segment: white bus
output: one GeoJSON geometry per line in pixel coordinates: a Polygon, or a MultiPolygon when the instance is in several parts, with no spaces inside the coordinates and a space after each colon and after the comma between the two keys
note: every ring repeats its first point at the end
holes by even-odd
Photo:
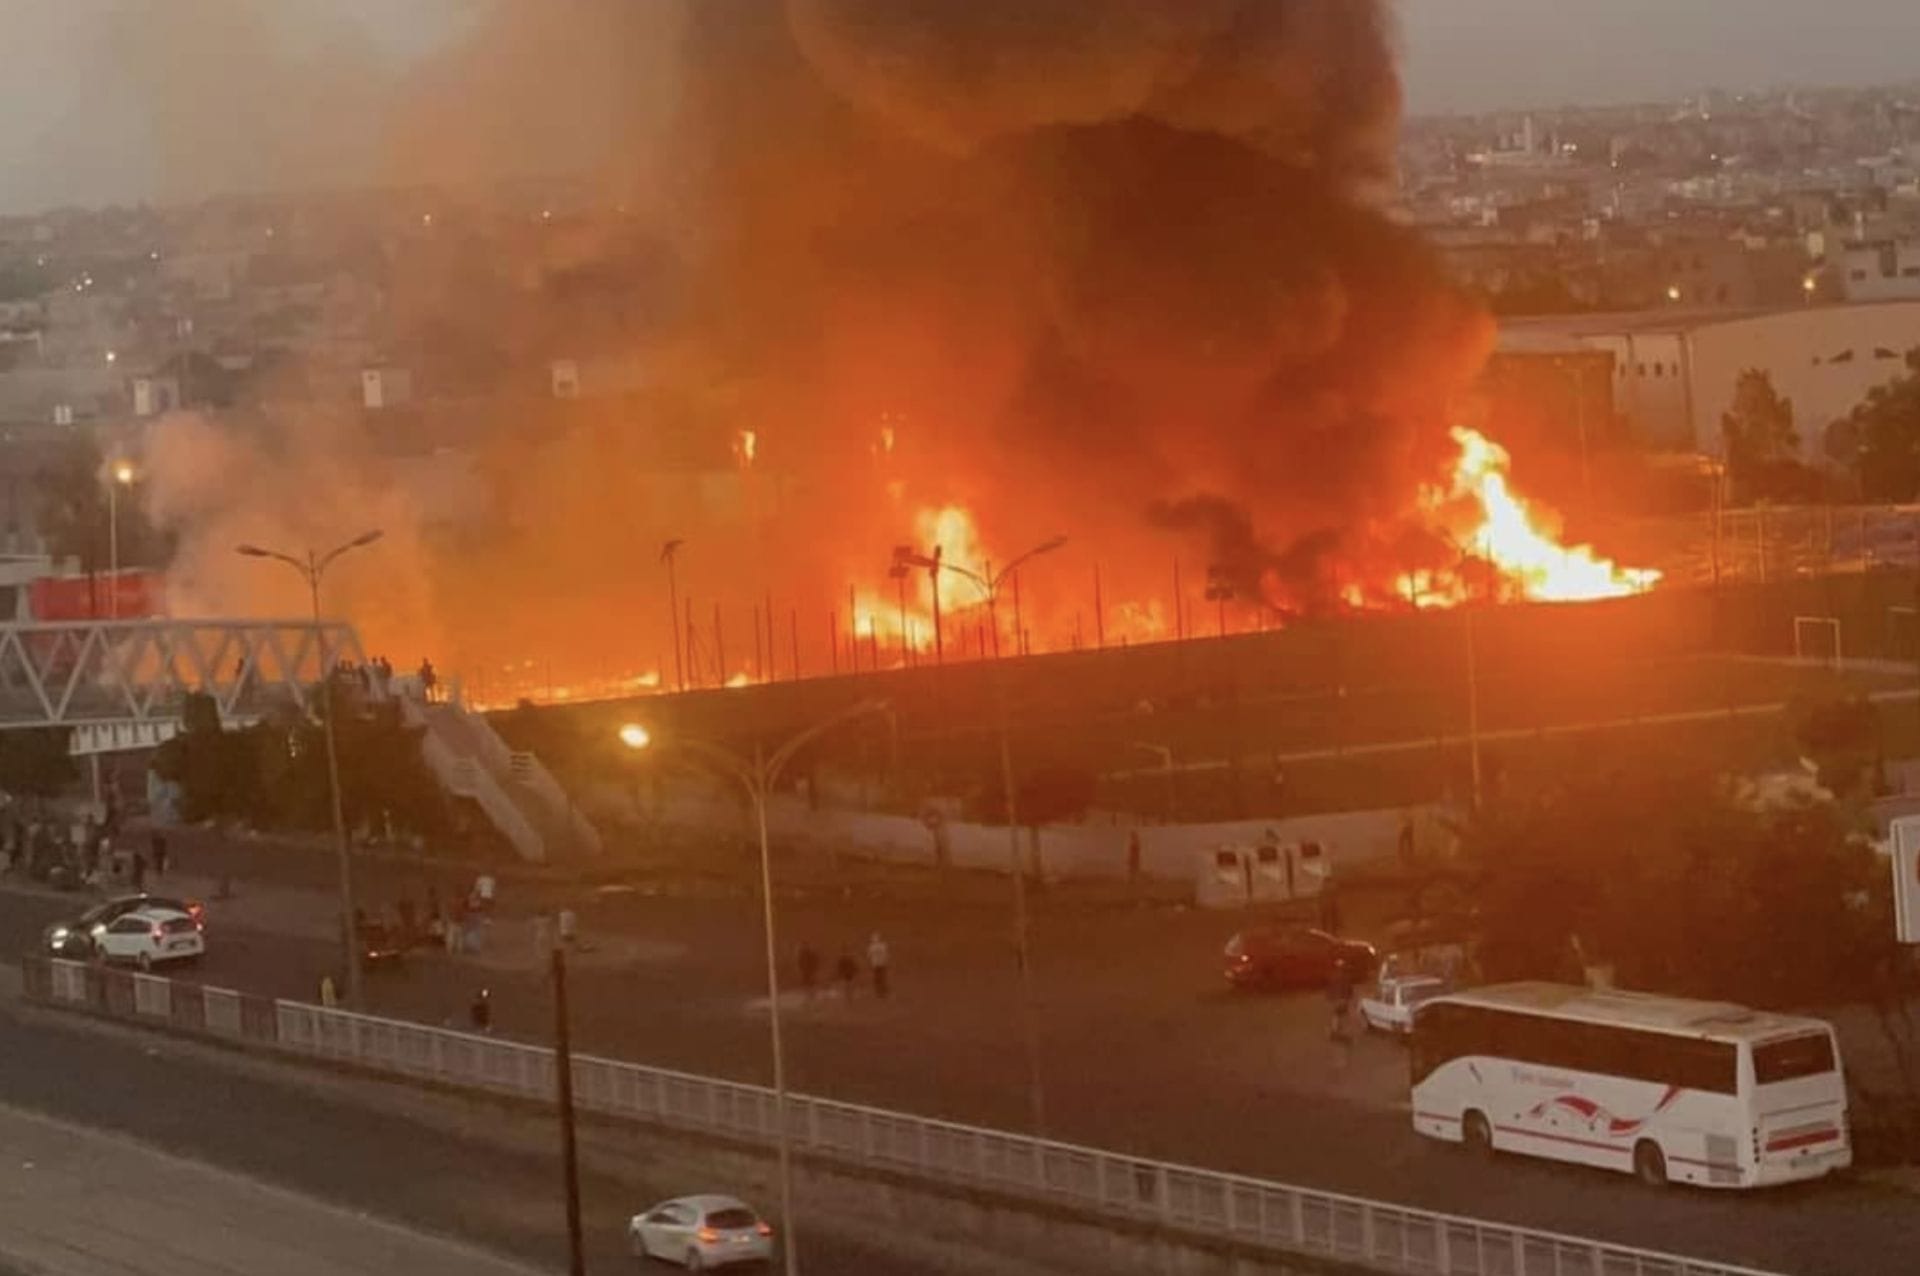
{"type": "Polygon", "coordinates": [[[1824,1021],[1778,1015],[1726,1004],[1542,983],[1514,983],[1462,992],[1427,1002],[1416,1015],[1411,1053],[1413,1122],[1416,1132],[1466,1145],[1484,1155],[1511,1151],[1633,1173],[1652,1186],[1674,1181],[1721,1187],[1754,1187],[1817,1177],[1851,1164],[1845,1084],[1832,1028],[1824,1021]]]}

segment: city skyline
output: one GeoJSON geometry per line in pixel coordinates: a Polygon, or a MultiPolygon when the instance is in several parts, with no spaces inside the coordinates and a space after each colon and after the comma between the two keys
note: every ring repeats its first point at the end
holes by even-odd
{"type": "MultiPolygon", "coordinates": [[[[488,10],[482,0],[418,0],[400,16],[373,0],[286,0],[269,11],[187,0],[160,13],[110,0],[0,0],[0,18],[17,52],[13,100],[0,120],[0,213],[24,213],[65,205],[190,201],[210,194],[386,182],[393,175],[382,135],[387,112],[411,73],[457,45],[488,10]]],[[[1400,0],[1402,70],[1410,116],[1677,99],[1711,88],[1737,91],[1898,83],[1912,75],[1902,56],[1920,36],[1920,8],[1897,0],[1834,0],[1817,11],[1783,0],[1741,3],[1736,33],[1725,0],[1621,0],[1603,7],[1560,0],[1400,0]]]]}

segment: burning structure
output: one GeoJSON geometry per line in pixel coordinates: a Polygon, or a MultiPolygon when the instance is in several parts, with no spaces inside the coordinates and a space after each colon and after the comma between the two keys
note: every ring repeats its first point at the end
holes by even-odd
{"type": "MultiPolygon", "coordinates": [[[[396,163],[412,180],[459,181],[446,156],[489,162],[483,121],[536,150],[546,128],[589,167],[614,229],[540,212],[517,245],[525,259],[483,264],[443,247],[392,264],[387,313],[397,332],[475,332],[509,364],[617,354],[645,369],[639,393],[562,405],[501,389],[453,444],[475,456],[484,510],[460,529],[400,528],[408,554],[338,599],[366,618],[371,646],[430,649],[459,671],[559,665],[563,684],[594,668],[659,679],[689,660],[706,684],[933,648],[931,579],[885,574],[898,543],[980,569],[1063,532],[1071,547],[1030,574],[1013,620],[1015,649],[1177,635],[1199,590],[1248,619],[1449,603],[1478,594],[1566,600],[1645,589],[1652,579],[1559,544],[1514,490],[1498,445],[1452,426],[1450,407],[1490,347],[1490,325],[1446,280],[1419,240],[1383,213],[1400,105],[1386,5],[1365,0],[1112,0],[1093,14],[1078,0],[786,0],[768,3],[503,4],[398,108],[390,129],[396,163]],[[666,541],[683,540],[675,601],[654,557],[666,541]],[[612,145],[580,157],[579,136],[594,129],[612,145]]],[[[169,447],[209,447],[201,426],[157,430],[157,513],[184,535],[183,587],[213,606],[242,585],[226,556],[264,520],[320,542],[372,507],[391,531],[409,517],[381,469],[341,461],[339,434],[328,437],[328,497],[287,501],[276,493],[311,480],[316,445],[288,439],[229,460],[217,495],[164,461],[169,447]]],[[[981,598],[955,581],[947,601],[960,635],[981,598]]]]}

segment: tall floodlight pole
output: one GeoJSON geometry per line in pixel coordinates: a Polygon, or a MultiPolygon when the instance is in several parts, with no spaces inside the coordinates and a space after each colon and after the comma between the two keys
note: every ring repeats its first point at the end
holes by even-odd
{"type": "Polygon", "coordinates": [[[660,559],[667,569],[670,605],[670,626],[674,639],[674,654],[676,679],[678,690],[684,692],[687,688],[684,663],[682,634],[680,629],[676,566],[677,552],[684,542],[681,538],[667,540],[661,549],[660,559]]]}
{"type": "MultiPolygon", "coordinates": [[[[707,768],[741,784],[753,805],[758,836],[771,1054],[774,1077],[777,1162],[782,1227],[785,1233],[782,1249],[786,1276],[799,1276],[799,1262],[792,1194],[791,1142],[780,997],[778,957],[767,811],[768,800],[786,766],[801,749],[825,733],[859,717],[888,710],[886,700],[864,700],[797,734],[769,754],[757,744],[750,760],[714,743],[690,739],[668,740],[664,747],[689,753],[707,768]]],[[[638,751],[653,747],[653,735],[640,723],[628,723],[619,729],[618,738],[628,749],[638,751]]]]}
{"type": "Polygon", "coordinates": [[[354,926],[354,898],[351,861],[346,831],[336,743],[334,676],[325,630],[321,620],[320,591],[325,572],[342,554],[376,543],[384,534],[375,528],[319,556],[309,548],[303,558],[250,544],[238,546],[236,552],[246,557],[267,558],[286,563],[302,576],[309,588],[312,618],[319,657],[322,694],[323,723],[341,910],[341,931],[349,1007],[363,1009],[360,953],[354,926]]]}
{"type": "MultiPolygon", "coordinates": [[[[1001,776],[1008,829],[1013,897],[1016,958],[1020,983],[1020,1011],[1028,1074],[1030,1117],[1035,1134],[1045,1132],[1044,1086],[1037,1045],[1036,1009],[1032,978],[1026,874],[1021,864],[1016,790],[1013,779],[1006,673],[997,660],[994,677],[1001,776]]],[[[997,595],[1003,584],[1028,561],[1064,547],[1067,537],[1056,536],[1017,556],[996,573],[972,570],[935,554],[931,557],[914,555],[910,550],[895,549],[895,561],[928,568],[936,578],[943,569],[971,581],[981,592],[992,614],[996,614],[997,595]]]]}
{"type": "Polygon", "coordinates": [[[109,503],[109,619],[118,619],[119,592],[118,587],[119,564],[118,502],[120,488],[131,486],[136,475],[131,463],[123,460],[114,464],[107,484],[109,503]]]}

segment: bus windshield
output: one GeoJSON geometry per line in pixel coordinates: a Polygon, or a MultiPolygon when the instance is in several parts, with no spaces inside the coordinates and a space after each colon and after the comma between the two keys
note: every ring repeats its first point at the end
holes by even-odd
{"type": "Polygon", "coordinates": [[[1756,1085],[1765,1085],[1833,1072],[1837,1066],[1830,1036],[1823,1032],[1812,1032],[1758,1045],[1752,1049],[1756,1085]]]}

